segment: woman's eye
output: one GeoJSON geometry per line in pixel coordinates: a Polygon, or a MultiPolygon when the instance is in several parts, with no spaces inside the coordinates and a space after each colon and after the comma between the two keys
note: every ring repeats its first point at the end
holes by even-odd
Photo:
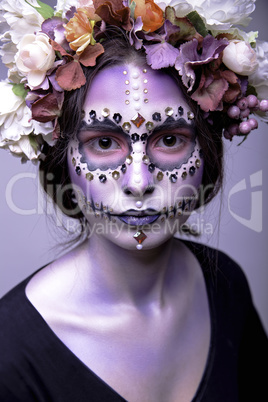
{"type": "Polygon", "coordinates": [[[175,145],[176,143],[176,137],[172,135],[168,136],[165,136],[163,139],[164,146],[165,145],[169,147],[171,147],[175,145]]]}
{"type": "Polygon", "coordinates": [[[90,148],[100,152],[103,151],[112,151],[121,148],[119,143],[114,139],[110,137],[98,137],[100,138],[91,139],[89,142],[89,146],[90,148]]]}
{"type": "Polygon", "coordinates": [[[102,138],[100,139],[99,140],[99,146],[103,149],[109,149],[111,147],[112,143],[111,139],[109,138],[102,138]]]}
{"type": "Polygon", "coordinates": [[[183,143],[184,141],[179,136],[175,135],[166,135],[162,137],[156,142],[156,147],[171,148],[176,148],[180,147],[183,143]]]}

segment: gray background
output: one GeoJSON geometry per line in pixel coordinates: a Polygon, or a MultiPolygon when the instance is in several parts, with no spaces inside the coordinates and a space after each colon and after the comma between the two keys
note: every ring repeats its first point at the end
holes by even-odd
{"type": "MultiPolygon", "coordinates": [[[[223,194],[209,205],[204,214],[192,217],[203,233],[199,241],[223,250],[241,265],[249,281],[255,304],[268,331],[268,297],[267,293],[268,283],[268,271],[267,267],[268,247],[267,241],[268,227],[267,200],[268,138],[267,125],[260,122],[259,129],[253,132],[241,146],[237,146],[239,141],[235,140],[231,143],[225,140],[226,161],[225,166],[225,180],[223,194]],[[257,218],[262,224],[262,232],[257,232],[240,223],[234,214],[245,219],[250,219],[252,211],[257,212],[257,218]],[[250,175],[262,171],[262,185],[250,189],[250,175]],[[246,189],[233,194],[230,200],[231,214],[228,205],[228,197],[232,188],[241,181],[245,179],[246,189]],[[252,191],[258,191],[257,196],[258,200],[252,203],[252,191]],[[213,228],[214,235],[206,233],[213,228]],[[262,199],[263,205],[261,210],[260,199],[262,199]]],[[[42,210],[42,196],[38,190],[37,167],[29,162],[22,165],[19,159],[13,157],[7,152],[0,149],[0,170],[1,174],[0,189],[0,237],[1,266],[0,275],[0,295],[4,294],[17,283],[46,263],[54,259],[63,249],[57,245],[64,243],[68,238],[62,229],[57,228],[51,214],[47,217],[42,210]],[[6,190],[15,176],[20,173],[30,175],[19,180],[14,184],[12,194],[13,206],[7,202],[6,190]],[[21,214],[14,210],[15,207],[24,210],[28,210],[28,214],[21,214]]],[[[267,12],[268,8],[266,0],[257,0],[257,10],[252,14],[253,20],[246,30],[259,30],[259,39],[267,41],[267,12]]],[[[6,68],[0,64],[0,78],[4,79],[6,75],[6,68]]],[[[55,1],[49,0],[49,4],[54,5],[55,1]]]]}

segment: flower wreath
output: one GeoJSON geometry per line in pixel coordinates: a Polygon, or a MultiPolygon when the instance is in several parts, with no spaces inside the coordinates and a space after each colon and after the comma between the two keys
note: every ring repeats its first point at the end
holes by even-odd
{"type": "Polygon", "coordinates": [[[58,118],[61,114],[65,91],[71,91],[81,87],[86,81],[81,65],[93,67],[104,50],[102,45],[103,35],[107,26],[111,25],[119,27],[125,31],[131,45],[138,49],[145,49],[147,63],[154,69],[161,69],[171,66],[176,69],[191,98],[197,103],[208,122],[212,124],[220,123],[224,136],[230,140],[235,135],[247,137],[251,130],[257,128],[259,122],[250,114],[257,113],[267,120],[268,102],[268,43],[257,41],[257,32],[246,33],[234,25],[246,26],[250,20],[249,16],[255,9],[255,0],[226,0],[223,4],[215,0],[208,1],[192,0],[115,0],[58,0],[55,10],[38,0],[1,0],[0,13],[1,53],[2,61],[8,69],[8,78],[0,82],[0,147],[8,149],[24,161],[28,159],[35,161],[42,157],[42,145],[46,142],[52,146],[59,136],[58,118]]]}

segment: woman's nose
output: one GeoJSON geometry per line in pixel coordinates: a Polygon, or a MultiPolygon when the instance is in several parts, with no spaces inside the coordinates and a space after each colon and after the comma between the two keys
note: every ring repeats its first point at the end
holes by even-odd
{"type": "Polygon", "coordinates": [[[136,197],[141,197],[147,194],[151,194],[154,190],[155,187],[152,173],[148,171],[148,166],[143,163],[142,161],[138,161],[133,158],[132,163],[128,167],[123,179],[122,184],[122,188],[124,193],[128,195],[132,195],[136,197]]]}

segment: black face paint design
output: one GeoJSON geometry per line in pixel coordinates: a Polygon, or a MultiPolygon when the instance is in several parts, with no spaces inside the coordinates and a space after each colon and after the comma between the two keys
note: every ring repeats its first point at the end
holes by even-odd
{"type": "Polygon", "coordinates": [[[167,171],[171,172],[175,169],[179,169],[182,165],[186,164],[193,155],[196,144],[196,133],[194,123],[188,124],[182,117],[177,120],[172,117],[168,117],[163,124],[156,127],[150,135],[147,142],[146,153],[154,166],[162,171],[167,171]],[[159,140],[165,143],[165,152],[157,152],[156,149],[159,140]],[[172,152],[173,146],[178,142],[177,152],[172,152]],[[171,143],[175,140],[175,144],[171,143]]]}

